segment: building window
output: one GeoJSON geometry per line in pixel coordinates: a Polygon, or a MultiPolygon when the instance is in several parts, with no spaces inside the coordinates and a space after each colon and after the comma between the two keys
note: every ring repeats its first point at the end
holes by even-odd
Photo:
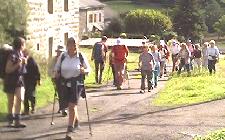
{"type": "Polygon", "coordinates": [[[36,48],[39,52],[40,48],[40,45],[41,44],[37,43],[37,48],[36,48]]]}
{"type": "Polygon", "coordinates": [[[89,23],[92,23],[93,21],[93,15],[91,13],[89,16],[89,23]]]}
{"type": "Polygon", "coordinates": [[[64,11],[68,12],[68,0],[64,0],[64,11]]]}
{"type": "Polygon", "coordinates": [[[68,33],[64,33],[64,45],[67,46],[68,37],[68,33]]]}
{"type": "Polygon", "coordinates": [[[48,0],[48,12],[49,14],[53,14],[53,0],[48,0]]]}
{"type": "Polygon", "coordinates": [[[102,16],[101,18],[101,13],[99,13],[99,22],[103,21],[101,20],[102,16]]]}
{"type": "Polygon", "coordinates": [[[97,22],[97,14],[94,14],[94,22],[97,22]]]}
{"type": "Polygon", "coordinates": [[[48,39],[49,45],[48,43],[49,49],[49,58],[53,57],[52,56],[53,42],[53,37],[51,37],[48,39]]]}

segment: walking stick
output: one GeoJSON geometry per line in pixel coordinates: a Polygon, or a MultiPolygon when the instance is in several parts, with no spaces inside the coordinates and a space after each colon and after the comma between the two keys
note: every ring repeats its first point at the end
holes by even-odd
{"type": "Polygon", "coordinates": [[[53,120],[54,120],[54,114],[55,106],[55,102],[57,94],[56,87],[55,83],[53,82],[55,92],[54,95],[53,107],[52,112],[51,125],[54,125],[55,124],[53,120]]]}
{"type": "Polygon", "coordinates": [[[92,137],[92,132],[90,120],[88,107],[87,98],[88,97],[85,97],[86,107],[88,120],[89,128],[89,133],[92,137]]]}
{"type": "MultiPolygon", "coordinates": [[[[84,89],[84,95],[86,96],[81,96],[85,98],[86,106],[87,115],[88,119],[89,129],[89,133],[92,137],[92,132],[90,120],[88,106],[86,93],[84,88],[83,91],[84,89]]],[[[77,82],[76,85],[77,87],[76,88],[78,94],[78,86],[84,86],[84,84],[78,81],[77,82]]]]}

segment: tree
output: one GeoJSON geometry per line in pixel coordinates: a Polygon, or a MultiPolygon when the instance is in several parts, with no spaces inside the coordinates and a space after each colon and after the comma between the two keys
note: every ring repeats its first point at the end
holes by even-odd
{"type": "Polygon", "coordinates": [[[169,17],[168,17],[159,11],[155,10],[147,10],[140,9],[136,10],[133,10],[129,12],[126,16],[124,20],[125,28],[126,32],[131,33],[141,34],[146,35],[154,34],[157,35],[161,35],[163,32],[168,31],[172,29],[172,23],[169,17]]]}
{"type": "Polygon", "coordinates": [[[221,36],[225,35],[225,15],[224,15],[218,20],[219,21],[215,23],[214,26],[215,31],[218,33],[218,38],[221,36]]]}
{"type": "Polygon", "coordinates": [[[207,0],[207,1],[204,14],[205,18],[205,22],[208,27],[208,31],[210,32],[214,32],[213,24],[222,16],[222,10],[220,6],[216,0],[207,0]]]}
{"type": "MultiPolygon", "coordinates": [[[[0,5],[0,31],[2,31],[0,35],[0,37],[4,37],[4,44],[5,43],[12,41],[12,39],[16,36],[20,35],[24,35],[26,30],[26,23],[28,14],[27,5],[27,1],[25,0],[1,0],[0,3],[1,7],[0,5]]],[[[3,41],[3,39],[0,39],[0,41],[3,41]]],[[[3,43],[3,42],[0,42],[1,43],[3,43]]]]}
{"type": "Polygon", "coordinates": [[[204,21],[204,19],[199,10],[200,8],[198,4],[198,0],[179,0],[177,3],[177,5],[175,15],[173,20],[174,26],[175,31],[179,34],[177,35],[183,36],[187,39],[189,38],[193,40],[194,41],[203,38],[204,33],[207,31],[207,27],[204,21]]]}

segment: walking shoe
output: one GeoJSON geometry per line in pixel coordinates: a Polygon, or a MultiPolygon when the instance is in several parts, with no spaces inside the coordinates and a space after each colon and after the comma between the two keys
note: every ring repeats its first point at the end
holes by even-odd
{"type": "Polygon", "coordinates": [[[62,116],[65,117],[67,116],[67,110],[63,109],[62,112],[62,116]]]}
{"type": "Polygon", "coordinates": [[[144,93],[145,91],[144,90],[140,90],[140,93],[144,93]]]}

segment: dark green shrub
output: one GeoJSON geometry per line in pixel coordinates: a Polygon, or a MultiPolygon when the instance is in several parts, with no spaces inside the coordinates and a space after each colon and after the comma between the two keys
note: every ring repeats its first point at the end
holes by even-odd
{"type": "Polygon", "coordinates": [[[124,20],[125,28],[126,32],[130,33],[145,34],[143,35],[150,34],[161,35],[162,33],[166,31],[171,30],[172,26],[172,22],[171,22],[170,18],[163,14],[159,11],[155,10],[147,10],[137,9],[139,10],[134,10],[129,12],[126,16],[124,20]]]}

